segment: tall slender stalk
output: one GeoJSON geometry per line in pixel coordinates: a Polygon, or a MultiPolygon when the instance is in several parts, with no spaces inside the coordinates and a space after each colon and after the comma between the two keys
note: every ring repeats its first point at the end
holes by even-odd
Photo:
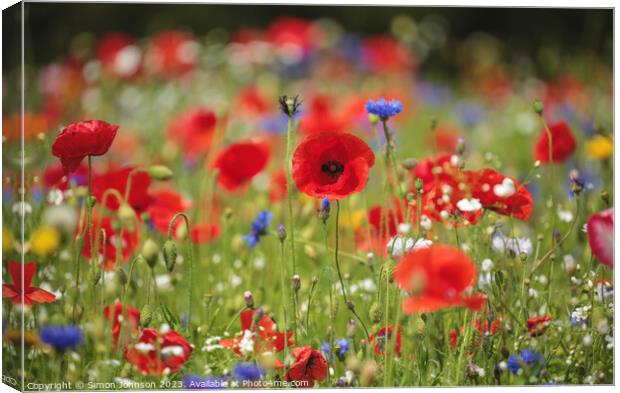
{"type": "Polygon", "coordinates": [[[289,218],[288,223],[290,235],[291,258],[293,270],[293,275],[297,274],[296,265],[295,240],[295,229],[292,199],[292,170],[291,161],[292,139],[293,118],[291,113],[289,114],[287,124],[286,153],[286,157],[285,166],[287,175],[286,179],[287,187],[287,196],[288,214],[289,218]]]}
{"type": "Polygon", "coordinates": [[[188,274],[188,317],[186,325],[186,330],[188,330],[191,322],[192,310],[193,268],[194,263],[193,252],[193,245],[191,239],[191,235],[190,228],[189,219],[185,213],[179,212],[174,215],[169,224],[168,231],[168,240],[172,240],[172,232],[174,224],[179,217],[182,217],[185,222],[186,228],[186,234],[188,242],[188,261],[189,265],[188,274]]]}

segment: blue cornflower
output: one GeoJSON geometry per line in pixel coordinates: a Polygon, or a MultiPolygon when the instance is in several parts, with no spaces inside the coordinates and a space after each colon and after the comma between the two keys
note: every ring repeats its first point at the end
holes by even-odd
{"type": "Polygon", "coordinates": [[[234,376],[238,379],[244,381],[257,381],[263,378],[266,374],[264,369],[256,364],[251,362],[243,362],[235,365],[233,372],[234,376]]]}
{"type": "Polygon", "coordinates": [[[329,213],[331,208],[331,205],[330,201],[328,197],[324,197],[321,202],[321,212],[325,212],[329,213]]]}
{"type": "Polygon", "coordinates": [[[259,213],[256,219],[252,222],[251,227],[251,234],[244,236],[243,239],[248,245],[251,248],[255,248],[259,242],[261,237],[267,234],[267,229],[272,218],[272,213],[266,210],[259,213]]]}
{"type": "Polygon", "coordinates": [[[71,325],[49,325],[42,328],[39,334],[39,336],[42,342],[54,348],[56,351],[61,352],[74,348],[81,344],[83,340],[83,336],[81,331],[77,326],[71,325]]]}
{"type": "Polygon", "coordinates": [[[506,365],[507,365],[507,369],[514,374],[518,374],[517,373],[521,367],[521,363],[519,357],[518,357],[514,355],[510,355],[507,360],[506,365]]]}
{"type": "Polygon", "coordinates": [[[532,365],[536,363],[540,365],[544,362],[544,357],[539,353],[535,351],[533,351],[529,349],[525,349],[521,351],[520,356],[524,363],[528,365],[532,365]]]}
{"type": "Polygon", "coordinates": [[[221,377],[204,377],[197,375],[189,374],[182,377],[182,383],[183,389],[223,389],[227,387],[226,380],[221,377]]]}
{"type": "Polygon", "coordinates": [[[326,358],[327,358],[329,363],[333,363],[333,355],[331,352],[331,347],[329,343],[325,341],[322,342],[321,351],[326,358]]]}
{"type": "Polygon", "coordinates": [[[348,352],[350,348],[350,344],[348,339],[344,338],[336,340],[335,345],[337,349],[337,356],[341,361],[344,359],[344,355],[348,352]]]}
{"type": "Polygon", "coordinates": [[[377,115],[382,121],[386,121],[389,118],[398,114],[403,111],[403,105],[401,101],[395,100],[390,100],[389,102],[383,98],[381,98],[375,102],[371,100],[368,101],[365,108],[367,113],[377,115]]]}

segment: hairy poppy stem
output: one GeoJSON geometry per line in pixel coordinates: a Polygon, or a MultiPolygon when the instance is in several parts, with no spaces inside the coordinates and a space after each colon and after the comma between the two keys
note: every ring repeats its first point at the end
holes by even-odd
{"type": "Polygon", "coordinates": [[[189,264],[188,277],[188,317],[186,325],[186,330],[188,330],[191,322],[192,308],[192,293],[193,271],[193,263],[194,265],[193,256],[193,245],[191,239],[191,235],[190,228],[189,219],[185,213],[179,212],[174,215],[169,224],[168,229],[168,240],[172,240],[172,232],[174,224],[179,217],[182,217],[185,222],[186,228],[186,234],[188,242],[188,260],[189,264]]]}
{"type": "MultiPolygon", "coordinates": [[[[282,302],[284,323],[285,327],[285,335],[288,328],[287,308],[288,306],[287,297],[287,290],[285,284],[286,267],[285,260],[284,241],[280,241],[280,257],[281,267],[280,272],[281,280],[282,302]]],[[[288,340],[285,336],[285,356],[288,355],[288,340]]]]}
{"type": "MultiPolygon", "coordinates": [[[[555,177],[555,168],[553,162],[553,139],[551,131],[541,111],[539,116],[543,124],[546,134],[548,138],[548,164],[550,167],[549,176],[549,186],[548,188],[551,207],[550,212],[552,219],[552,224],[551,228],[554,229],[556,220],[555,219],[556,216],[553,212],[554,207],[555,209],[554,202],[553,187],[551,186],[555,177]]],[[[553,237],[551,237],[551,241],[553,245],[553,237]]]]}
{"type": "Polygon", "coordinates": [[[293,210],[292,199],[292,181],[293,183],[292,174],[291,154],[292,146],[292,138],[293,118],[290,113],[288,117],[287,127],[286,150],[286,159],[285,166],[287,173],[287,198],[289,221],[290,242],[291,252],[291,257],[293,269],[293,275],[297,274],[296,267],[295,242],[295,230],[293,210]]]}
{"type": "Polygon", "coordinates": [[[339,250],[339,229],[340,200],[336,200],[336,219],[335,226],[336,224],[335,239],[335,245],[334,258],[341,287],[342,294],[345,304],[347,307],[359,321],[363,328],[365,332],[368,340],[370,336],[368,331],[363,321],[360,317],[355,310],[353,303],[350,303],[347,296],[343,278],[342,275],[339,262],[339,250]]]}

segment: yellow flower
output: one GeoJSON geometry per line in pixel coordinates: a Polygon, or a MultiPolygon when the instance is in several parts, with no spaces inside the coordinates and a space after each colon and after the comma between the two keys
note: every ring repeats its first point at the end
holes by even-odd
{"type": "Polygon", "coordinates": [[[602,160],[609,158],[613,153],[613,142],[611,138],[601,135],[597,135],[592,138],[588,140],[585,147],[587,155],[592,158],[602,160]]]}
{"type": "Polygon", "coordinates": [[[347,213],[343,214],[341,219],[341,223],[343,227],[356,229],[360,228],[362,223],[366,216],[366,212],[363,210],[357,210],[352,212],[348,215],[347,213]]]}
{"type": "Polygon", "coordinates": [[[31,246],[33,252],[40,256],[45,256],[55,251],[59,244],[60,240],[60,236],[58,232],[55,228],[51,227],[41,227],[35,231],[32,235],[30,240],[31,246]]]}
{"type": "Polygon", "coordinates": [[[2,251],[4,252],[8,252],[12,247],[13,242],[13,238],[11,233],[3,224],[2,229],[2,251]]]}

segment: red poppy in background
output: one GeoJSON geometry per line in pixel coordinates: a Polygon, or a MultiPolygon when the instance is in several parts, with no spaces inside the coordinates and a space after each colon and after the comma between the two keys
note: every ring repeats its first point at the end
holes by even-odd
{"type": "Polygon", "coordinates": [[[119,126],[110,124],[101,120],[87,120],[73,123],[64,128],[56,138],[52,146],[52,154],[60,159],[66,174],[76,171],[83,159],[88,156],[100,156],[106,153],[111,145],[116,135],[119,126]]]}
{"type": "Polygon", "coordinates": [[[546,330],[552,321],[552,317],[547,315],[548,316],[536,317],[532,317],[527,320],[528,332],[533,337],[542,335],[546,330]]]}
{"type": "MultiPolygon", "coordinates": [[[[479,333],[480,337],[476,337],[475,346],[479,347],[481,343],[481,338],[486,336],[495,334],[500,326],[501,321],[499,319],[495,319],[490,325],[488,320],[484,320],[482,324],[477,320],[474,321],[474,329],[479,333]]],[[[449,334],[450,348],[454,350],[457,348],[458,342],[458,337],[463,334],[464,327],[459,327],[459,334],[454,328],[449,334]]]]}
{"type": "Polygon", "coordinates": [[[613,231],[614,219],[613,215],[614,211],[613,207],[590,216],[587,222],[587,229],[588,241],[593,254],[600,262],[613,269],[614,263],[614,257],[613,253],[614,245],[613,231]]]}
{"type": "Polygon", "coordinates": [[[533,199],[528,189],[516,180],[506,176],[490,168],[486,168],[478,171],[463,171],[471,178],[472,197],[478,199],[484,208],[494,211],[499,214],[514,217],[518,219],[525,220],[529,218],[533,210],[533,199]]]}
{"type": "Polygon", "coordinates": [[[8,271],[12,278],[14,284],[2,284],[2,297],[10,299],[11,303],[16,304],[22,304],[22,295],[23,297],[23,304],[27,305],[43,303],[52,303],[56,301],[56,297],[54,294],[39,288],[31,286],[32,279],[36,274],[36,262],[28,262],[23,264],[23,277],[22,274],[22,262],[8,260],[8,271]],[[22,276],[23,278],[23,288],[22,285],[22,276]]]}
{"type": "Polygon", "coordinates": [[[278,169],[272,174],[271,179],[269,195],[270,202],[276,202],[285,199],[287,195],[287,187],[286,174],[283,169],[278,169]]]}
{"type": "Polygon", "coordinates": [[[145,375],[153,375],[158,376],[165,375],[176,372],[186,363],[192,353],[193,349],[189,342],[177,332],[173,330],[169,330],[164,334],[155,329],[149,329],[143,330],[137,343],[128,346],[125,351],[125,356],[128,362],[133,365],[135,369],[145,375]]]}
{"type": "Polygon", "coordinates": [[[139,73],[141,65],[142,54],[136,43],[136,38],[120,32],[113,32],[105,35],[99,40],[96,46],[95,51],[96,56],[105,72],[111,75],[122,77],[132,77],[139,73]]]}
{"type": "Polygon", "coordinates": [[[194,243],[201,244],[209,243],[211,241],[215,239],[220,236],[221,230],[218,224],[202,223],[194,225],[191,229],[191,238],[194,243]]]}
{"type": "Polygon", "coordinates": [[[366,185],[370,168],[374,165],[375,158],[374,154],[366,143],[356,136],[345,133],[320,133],[307,136],[297,147],[292,157],[292,172],[293,178],[299,190],[308,195],[318,198],[341,199],[349,195],[362,190],[366,185]]]}
{"type": "Polygon", "coordinates": [[[305,346],[292,349],[292,354],[295,358],[295,363],[290,367],[285,376],[285,380],[289,382],[293,381],[304,382],[303,387],[313,387],[316,381],[321,381],[326,379],[328,375],[328,366],[326,361],[320,352],[309,346],[305,346]]]}
{"type": "MultiPolygon", "coordinates": [[[[249,309],[241,312],[240,317],[242,335],[231,339],[224,339],[219,342],[223,347],[232,349],[237,355],[241,356],[245,355],[241,352],[240,344],[246,331],[250,331],[255,335],[254,340],[254,353],[273,352],[279,352],[283,351],[285,347],[285,340],[288,340],[286,346],[290,347],[295,343],[291,338],[294,332],[278,332],[274,330],[276,326],[272,319],[267,315],[263,315],[256,325],[254,321],[256,310],[249,309]]],[[[282,364],[276,360],[276,367],[282,367],[282,364]]]]}
{"type": "MultiPolygon", "coordinates": [[[[548,126],[551,133],[551,138],[552,152],[551,157],[553,163],[561,163],[567,160],[572,155],[576,148],[576,140],[570,128],[566,122],[562,121],[548,126]]],[[[539,160],[543,164],[549,164],[549,139],[546,130],[541,130],[540,136],[536,142],[534,154],[535,160],[539,160]]]]}
{"type": "Polygon", "coordinates": [[[363,61],[369,68],[372,72],[399,72],[411,70],[415,64],[415,59],[411,50],[405,45],[390,37],[382,35],[366,37],[362,42],[361,52],[363,61]]]}
{"type": "Polygon", "coordinates": [[[132,330],[136,335],[138,332],[140,317],[140,311],[135,308],[128,305],[124,305],[125,310],[123,316],[123,304],[118,300],[116,300],[113,306],[106,306],[104,309],[104,316],[108,321],[112,321],[112,331],[114,346],[117,347],[119,338],[121,331],[121,321],[129,321],[132,330]]]}
{"type": "Polygon", "coordinates": [[[436,148],[438,153],[445,153],[454,154],[457,148],[459,139],[463,133],[454,128],[446,126],[438,126],[435,131],[429,134],[428,135],[429,144],[431,148],[436,148]]]}
{"type": "MultiPolygon", "coordinates": [[[[167,234],[170,222],[174,215],[179,212],[185,212],[191,208],[191,202],[183,198],[182,195],[171,189],[164,188],[153,191],[151,195],[153,198],[153,202],[148,206],[147,211],[153,226],[163,234],[167,234]]],[[[182,224],[182,220],[178,220],[175,224],[175,227],[173,233],[174,234],[178,226],[182,224]]]]}
{"type": "Polygon", "coordinates": [[[159,33],[152,38],[146,51],[145,60],[145,65],[151,73],[160,75],[166,77],[174,76],[186,73],[194,69],[198,63],[198,59],[199,45],[191,34],[181,31],[170,30],[159,33]]]}
{"type": "MultiPolygon", "coordinates": [[[[393,333],[393,328],[391,324],[388,326],[388,330],[387,341],[385,335],[385,326],[380,329],[377,333],[370,336],[369,341],[371,344],[374,343],[373,352],[376,355],[383,355],[385,348],[385,344],[391,342],[393,333]]],[[[401,352],[401,345],[402,341],[401,326],[397,324],[396,334],[396,338],[394,350],[395,355],[399,356],[401,352]]]]}
{"type": "Polygon", "coordinates": [[[268,144],[261,142],[249,140],[233,143],[218,154],[212,166],[219,170],[218,181],[223,187],[229,191],[235,191],[244,186],[256,175],[262,171],[266,166],[270,157],[270,150],[268,144]]]}
{"type": "Polygon", "coordinates": [[[62,191],[66,191],[69,187],[71,182],[74,182],[76,186],[86,186],[88,182],[88,168],[83,162],[72,174],[65,174],[64,170],[61,164],[55,163],[46,167],[43,177],[44,184],[46,188],[56,188],[62,191]]]}
{"type": "Polygon", "coordinates": [[[451,162],[452,158],[452,154],[442,154],[434,158],[426,158],[419,161],[413,170],[411,170],[413,180],[420,178],[423,183],[423,189],[425,192],[433,188],[434,186],[433,182],[437,180],[445,180],[447,175],[449,180],[451,178],[451,174],[458,168],[451,162]]]}
{"type": "Polygon", "coordinates": [[[203,107],[190,108],[179,114],[170,122],[167,133],[170,139],[178,142],[181,146],[184,153],[190,156],[197,156],[208,152],[212,142],[217,122],[216,114],[211,110],[203,107]]]}
{"type": "Polygon", "coordinates": [[[242,89],[237,96],[237,102],[235,106],[241,114],[249,116],[258,116],[266,114],[270,109],[269,101],[260,91],[259,89],[253,86],[249,86],[242,89]]]}
{"type": "Polygon", "coordinates": [[[292,17],[280,17],[272,22],[266,31],[266,37],[269,42],[277,47],[281,48],[286,46],[290,46],[301,51],[301,54],[306,54],[313,48],[315,38],[318,42],[319,38],[317,29],[314,26],[313,22],[304,19],[292,17]]]}
{"type": "Polygon", "coordinates": [[[346,117],[336,113],[333,109],[334,104],[327,96],[317,95],[310,100],[309,111],[304,113],[300,121],[300,131],[305,134],[312,134],[324,132],[345,132],[349,124],[349,123],[346,117]]]}
{"type": "MultiPolygon", "coordinates": [[[[112,225],[112,218],[105,216],[99,221],[96,215],[93,217],[94,227],[94,232],[98,238],[100,258],[103,266],[106,270],[113,270],[116,262],[117,250],[116,246],[117,242],[118,233],[113,230],[112,225]],[[101,232],[102,228],[106,235],[106,241],[105,245],[101,246],[102,237],[101,232]]],[[[139,238],[139,232],[137,227],[133,230],[123,227],[121,245],[121,263],[125,263],[128,259],[138,247],[140,243],[139,238]]],[[[87,258],[91,258],[90,235],[90,231],[86,230],[84,236],[83,243],[82,255],[87,258]]]]}
{"type": "MultiPolygon", "coordinates": [[[[23,136],[25,140],[32,140],[40,134],[46,134],[50,124],[50,118],[44,113],[37,113],[23,112],[23,136]]],[[[3,116],[2,121],[2,135],[8,140],[21,141],[22,137],[22,113],[18,113],[7,116],[3,116]]]]}
{"type": "Polygon", "coordinates": [[[404,300],[402,306],[404,312],[408,314],[436,311],[443,308],[459,306],[465,306],[472,310],[477,311],[481,310],[486,303],[486,295],[478,294],[470,296],[464,296],[462,291],[472,286],[476,277],[476,265],[466,254],[457,248],[445,245],[434,245],[428,248],[417,249],[405,255],[395,269],[394,277],[399,286],[410,293],[411,297],[404,300]]]}
{"type": "MultiPolygon", "coordinates": [[[[119,170],[113,170],[102,174],[94,175],[92,185],[92,193],[96,198],[98,203],[103,203],[102,199],[106,190],[113,189],[119,192],[121,196],[125,197],[125,195],[129,174],[136,168],[132,167],[126,167],[119,170]]],[[[153,198],[148,192],[151,182],[151,178],[149,174],[143,171],[135,171],[131,176],[131,186],[127,202],[138,214],[146,211],[147,207],[153,202],[153,198]]],[[[118,199],[112,195],[106,196],[106,208],[116,210],[120,207],[118,199]]]]}

